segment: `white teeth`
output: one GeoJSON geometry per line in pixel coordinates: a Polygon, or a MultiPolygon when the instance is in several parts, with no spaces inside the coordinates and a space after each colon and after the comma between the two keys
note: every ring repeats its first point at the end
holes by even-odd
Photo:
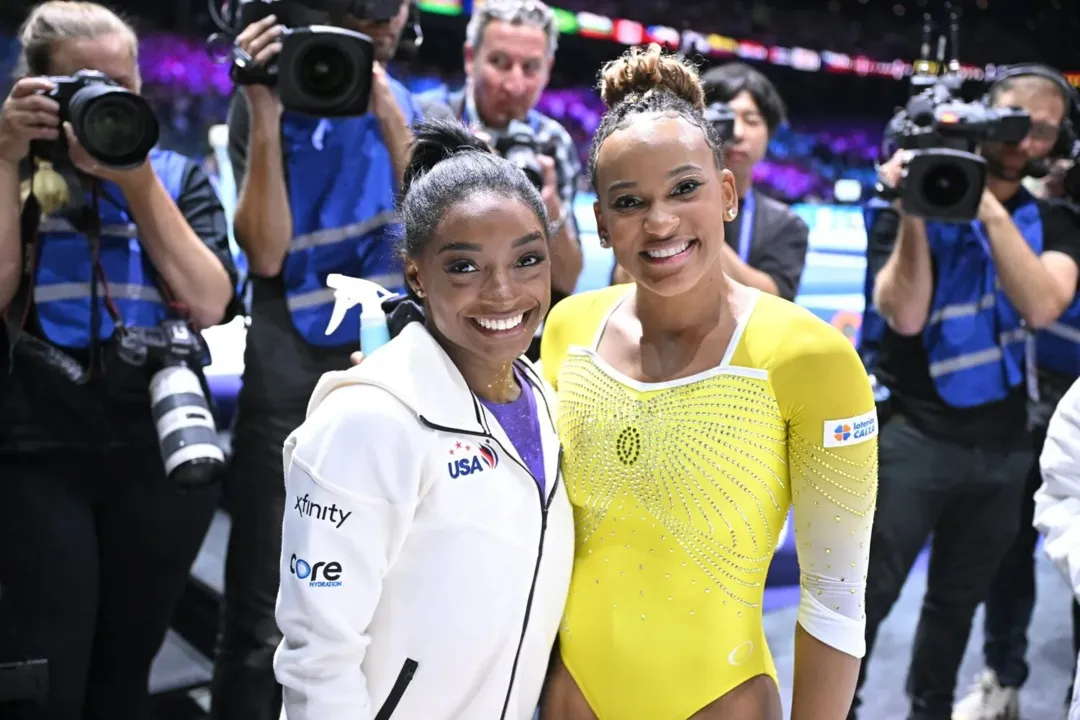
{"type": "Polygon", "coordinates": [[[523,320],[524,314],[520,314],[515,316],[507,318],[475,318],[476,323],[485,329],[497,331],[504,331],[513,329],[520,325],[523,320]]]}
{"type": "Polygon", "coordinates": [[[686,250],[690,245],[690,241],[686,241],[680,245],[668,248],[645,251],[649,257],[660,259],[676,255],[686,250]]]}

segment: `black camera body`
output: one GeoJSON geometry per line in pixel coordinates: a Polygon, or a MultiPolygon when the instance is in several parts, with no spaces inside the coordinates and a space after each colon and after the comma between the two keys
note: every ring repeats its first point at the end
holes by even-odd
{"type": "Polygon", "coordinates": [[[928,219],[950,222],[963,222],[975,219],[988,176],[987,162],[975,152],[981,144],[988,142],[1019,143],[1027,136],[1031,126],[1030,115],[1018,108],[991,108],[980,102],[966,103],[957,99],[952,84],[940,81],[914,96],[890,121],[885,133],[888,150],[905,149],[915,151],[906,166],[900,194],[905,212],[928,219]]]}
{"type": "Polygon", "coordinates": [[[975,152],[987,141],[1018,145],[1031,131],[1031,117],[1020,108],[993,108],[989,96],[972,103],[963,102],[959,96],[963,81],[957,50],[959,35],[958,13],[946,2],[949,15],[949,37],[938,37],[936,62],[931,60],[933,44],[931,16],[925,14],[920,58],[915,64],[911,82],[912,96],[888,123],[882,148],[885,161],[897,150],[912,150],[912,156],[905,166],[901,185],[896,188],[885,188],[879,183],[878,192],[889,200],[900,196],[904,211],[912,215],[945,222],[969,222],[976,218],[988,175],[987,161],[975,152]],[[952,57],[945,62],[946,41],[952,47],[952,57]]]}
{"type": "Polygon", "coordinates": [[[154,419],[164,466],[171,481],[183,487],[200,487],[215,481],[225,465],[225,456],[217,440],[217,427],[201,379],[192,368],[207,364],[208,350],[200,336],[183,320],[167,319],[157,327],[143,328],[124,328],[117,332],[116,354],[123,362],[136,367],[147,367],[153,371],[150,383],[151,412],[154,419]]]}
{"type": "Polygon", "coordinates": [[[130,366],[158,368],[178,363],[188,365],[203,366],[207,351],[205,344],[197,333],[192,330],[186,321],[169,318],[156,327],[126,327],[117,332],[117,356],[130,366]]]}
{"type": "MultiPolygon", "coordinates": [[[[282,48],[279,56],[266,67],[252,66],[248,57],[235,57],[231,73],[232,79],[239,85],[276,85],[283,108],[291,111],[321,117],[339,117],[363,115],[368,111],[376,49],[370,37],[359,33],[328,25],[295,26],[303,17],[311,18],[310,11],[287,0],[246,0],[239,5],[239,24],[242,29],[272,14],[287,28],[281,39],[282,48]]],[[[357,16],[378,21],[387,20],[394,16],[400,7],[401,0],[372,0],[355,4],[358,12],[373,13],[357,16]]]]}
{"type": "Polygon", "coordinates": [[[555,156],[556,149],[553,143],[541,143],[532,129],[527,123],[515,119],[509,123],[505,130],[495,132],[492,136],[492,143],[496,152],[521,170],[538,190],[542,190],[544,186],[544,175],[543,168],[539,160],[539,155],[555,156]]]}
{"type": "MultiPolygon", "coordinates": [[[[45,78],[55,85],[54,89],[40,93],[58,102],[61,121],[70,123],[76,137],[87,152],[101,165],[115,169],[131,169],[144,163],[149,153],[158,142],[160,129],[152,109],[146,100],[116,83],[100,72],[89,70],[81,70],[70,76],[45,78]]],[[[60,133],[59,139],[52,141],[32,141],[32,151],[35,156],[60,167],[69,166],[68,145],[64,134],[60,133]]]]}
{"type": "Polygon", "coordinates": [[[726,144],[733,140],[736,115],[726,103],[714,102],[704,109],[704,119],[711,124],[718,134],[722,142],[726,144]]]}

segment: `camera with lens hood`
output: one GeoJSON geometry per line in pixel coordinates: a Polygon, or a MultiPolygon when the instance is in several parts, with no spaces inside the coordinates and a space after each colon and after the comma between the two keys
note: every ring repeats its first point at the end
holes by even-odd
{"type": "MultiPolygon", "coordinates": [[[[71,124],[74,134],[88,154],[103,166],[114,169],[130,169],[143,164],[159,138],[159,125],[151,107],[145,99],[121,86],[99,72],[91,70],[81,70],[72,76],[44,78],[56,86],[51,90],[40,93],[58,102],[60,120],[71,124]]],[[[38,140],[32,141],[32,152],[37,157],[58,166],[70,166],[67,140],[61,132],[58,139],[49,141],[38,140]]]]}
{"type": "MultiPolygon", "coordinates": [[[[333,26],[309,22],[318,18],[320,5],[315,3],[301,4],[287,0],[241,0],[238,8],[240,29],[273,14],[286,29],[281,38],[281,50],[278,56],[265,67],[256,66],[239,49],[235,49],[231,77],[239,85],[260,85],[276,86],[282,106],[287,110],[319,117],[337,117],[363,115],[368,109],[376,51],[372,39],[361,33],[333,26]]],[[[403,0],[370,0],[338,3],[332,8],[334,13],[347,12],[357,18],[379,22],[389,21],[399,12],[403,0]]]]}
{"type": "MultiPolygon", "coordinates": [[[[986,160],[975,152],[985,142],[1019,144],[1031,130],[1031,117],[1020,108],[992,108],[986,99],[969,103],[958,98],[963,80],[956,52],[958,29],[956,14],[950,11],[953,56],[946,67],[944,61],[945,37],[939,39],[937,64],[929,61],[931,29],[928,16],[925,24],[921,58],[916,64],[912,81],[913,95],[889,122],[884,133],[883,155],[889,157],[897,150],[913,150],[912,156],[905,166],[902,184],[890,192],[900,197],[905,213],[933,220],[951,222],[967,222],[976,218],[988,175],[986,160]],[[941,75],[936,71],[944,65],[947,69],[941,75]]],[[[879,186],[879,192],[889,193],[879,186]]]]}
{"type": "Polygon", "coordinates": [[[200,377],[191,367],[207,365],[208,349],[200,336],[183,320],[169,318],[156,327],[145,328],[133,327],[118,329],[115,350],[117,356],[128,365],[153,370],[150,382],[151,411],[155,424],[162,458],[169,480],[182,487],[199,487],[214,482],[225,465],[224,453],[217,440],[217,427],[200,377]]]}
{"type": "Polygon", "coordinates": [[[553,144],[541,143],[532,129],[527,123],[515,119],[509,123],[505,130],[493,132],[492,144],[497,153],[521,170],[538,190],[542,190],[544,186],[544,171],[539,159],[540,154],[554,158],[555,150],[553,144]]]}
{"type": "Polygon", "coordinates": [[[727,143],[733,140],[736,115],[734,111],[725,103],[719,102],[714,102],[705,108],[704,113],[704,119],[713,126],[723,143],[727,143]]]}

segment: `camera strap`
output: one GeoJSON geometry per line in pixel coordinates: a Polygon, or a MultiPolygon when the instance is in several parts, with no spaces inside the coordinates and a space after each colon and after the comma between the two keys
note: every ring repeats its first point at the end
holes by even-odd
{"type": "Polygon", "coordinates": [[[17,290],[3,317],[9,338],[9,353],[8,364],[9,372],[13,371],[15,347],[26,326],[33,302],[33,293],[38,257],[38,232],[41,215],[40,203],[34,193],[33,186],[34,156],[32,150],[29,156],[31,170],[30,189],[20,214],[21,273],[17,290]]]}
{"type": "Polygon", "coordinates": [[[747,193],[740,210],[741,218],[738,246],[738,254],[743,263],[748,263],[752,245],[756,208],[755,191],[751,188],[747,193]]]}

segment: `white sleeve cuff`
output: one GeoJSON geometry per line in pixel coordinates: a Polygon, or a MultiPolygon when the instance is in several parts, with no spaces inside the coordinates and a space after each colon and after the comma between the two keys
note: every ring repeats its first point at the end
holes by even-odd
{"type": "Polygon", "coordinates": [[[865,630],[865,614],[858,620],[847,617],[825,606],[804,585],[801,595],[798,616],[798,622],[806,632],[825,644],[853,657],[862,659],[866,653],[865,630]]]}

